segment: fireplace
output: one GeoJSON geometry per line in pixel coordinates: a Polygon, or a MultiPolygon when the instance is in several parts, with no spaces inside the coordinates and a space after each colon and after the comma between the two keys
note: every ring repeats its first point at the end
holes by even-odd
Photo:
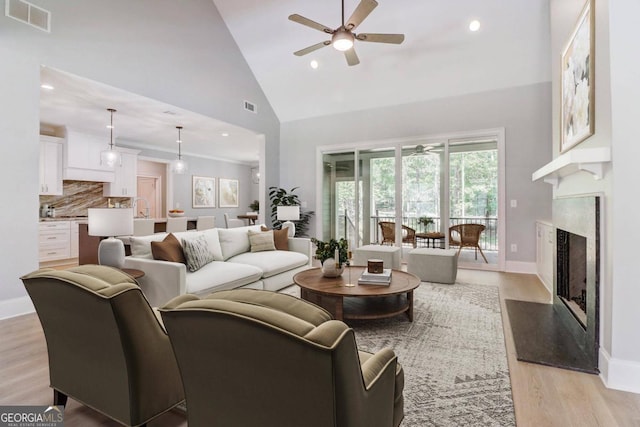
{"type": "MultiPolygon", "coordinates": [[[[554,309],[575,340],[577,345],[586,356],[586,361],[594,371],[598,372],[599,324],[599,275],[600,253],[600,196],[584,196],[553,199],[553,223],[556,229],[556,245],[554,289],[554,309]]],[[[590,371],[589,367],[580,369],[590,371]]]]}
{"type": "Polygon", "coordinates": [[[556,236],[557,237],[556,248],[557,257],[556,292],[561,301],[571,312],[584,329],[586,329],[587,321],[587,238],[561,229],[557,229],[556,236]]]}
{"type": "Polygon", "coordinates": [[[577,197],[558,198],[553,200],[553,224],[556,230],[556,244],[554,248],[554,281],[553,304],[513,300],[505,300],[518,360],[596,374],[598,373],[599,332],[599,275],[600,253],[600,196],[583,196],[577,197]]]}

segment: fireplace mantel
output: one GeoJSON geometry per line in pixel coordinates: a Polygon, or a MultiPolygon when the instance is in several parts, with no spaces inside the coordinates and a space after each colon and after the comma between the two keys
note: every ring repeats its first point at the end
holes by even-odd
{"type": "Polygon", "coordinates": [[[604,164],[611,161],[611,151],[609,147],[597,147],[593,148],[575,148],[561,155],[532,174],[532,181],[536,181],[541,179],[557,188],[562,178],[581,171],[585,171],[591,173],[596,180],[603,177],[604,164]]]}

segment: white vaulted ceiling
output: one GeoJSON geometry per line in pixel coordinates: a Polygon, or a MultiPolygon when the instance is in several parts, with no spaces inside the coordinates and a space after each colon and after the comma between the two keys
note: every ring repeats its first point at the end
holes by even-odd
{"type": "MultiPolygon", "coordinates": [[[[293,56],[293,52],[330,38],[321,32],[287,20],[290,14],[296,13],[331,28],[338,28],[341,18],[341,0],[213,0],[229,29],[281,122],[350,111],[361,110],[536,83],[550,81],[549,48],[549,0],[378,0],[379,5],[358,28],[357,32],[380,33],[405,33],[405,41],[402,45],[356,42],[355,48],[361,62],[352,68],[347,65],[343,54],[329,46],[302,57],[293,56]],[[473,33],[467,27],[473,18],[481,22],[480,31],[473,33]],[[309,65],[311,58],[320,62],[315,71],[309,65]]],[[[351,15],[360,0],[345,0],[345,19],[351,15]]]]}
{"type": "MultiPolygon", "coordinates": [[[[341,19],[341,2],[336,0],[212,0],[270,103],[281,122],[395,105],[550,81],[549,0],[378,0],[379,4],[357,29],[356,33],[405,33],[405,41],[402,45],[356,42],[355,47],[361,64],[349,67],[343,54],[328,46],[302,57],[293,56],[293,52],[331,38],[327,34],[288,20],[289,15],[296,13],[332,28],[338,27],[341,19]],[[467,27],[473,18],[481,22],[480,31],[473,33],[467,27]],[[320,66],[314,70],[308,65],[313,58],[320,66]]],[[[172,152],[176,150],[176,125],[184,126],[182,137],[184,154],[202,155],[250,163],[258,161],[258,141],[254,132],[95,82],[44,67],[41,79],[57,87],[53,93],[41,92],[41,121],[46,126],[67,126],[88,132],[107,135],[108,107],[119,109],[114,117],[116,137],[135,144],[172,152]]],[[[351,15],[360,0],[345,0],[345,19],[351,15]]]]}

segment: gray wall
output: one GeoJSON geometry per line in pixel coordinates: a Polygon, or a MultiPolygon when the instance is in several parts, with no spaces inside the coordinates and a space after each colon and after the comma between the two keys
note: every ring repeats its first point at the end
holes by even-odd
{"type": "MultiPolygon", "coordinates": [[[[173,206],[169,206],[168,210],[174,208],[176,203],[185,211],[185,215],[192,217],[203,215],[214,215],[216,219],[216,226],[224,227],[224,212],[234,218],[239,214],[244,214],[250,210],[248,206],[254,199],[254,186],[251,180],[251,166],[243,164],[187,155],[182,155],[183,159],[188,163],[188,173],[172,176],[173,184],[173,206]],[[192,175],[211,177],[216,178],[216,208],[192,208],[192,175]],[[239,188],[239,208],[219,208],[218,178],[234,179],[238,180],[239,188]]],[[[141,149],[140,156],[151,158],[171,160],[175,159],[175,153],[145,149],[141,149]]],[[[125,147],[126,144],[119,144],[125,147]]]]}
{"type": "Polygon", "coordinates": [[[371,141],[504,127],[506,135],[506,200],[518,199],[518,208],[506,208],[506,246],[516,242],[519,252],[506,254],[507,261],[536,262],[535,235],[535,219],[551,219],[551,187],[545,183],[531,183],[531,173],[551,160],[551,83],[542,83],[532,85],[450,98],[283,123],[281,130],[281,186],[287,188],[299,186],[301,199],[307,201],[309,209],[318,211],[319,207],[315,206],[315,165],[316,147],[335,144],[356,144],[361,141],[371,141]]]}
{"type": "Polygon", "coordinates": [[[6,242],[0,255],[0,313],[5,307],[16,305],[7,300],[26,296],[19,276],[37,268],[39,89],[41,64],[49,66],[237,125],[265,135],[266,145],[266,176],[261,180],[265,187],[277,184],[279,164],[279,122],[211,0],[189,0],[188,5],[174,0],[69,0],[65,1],[31,0],[35,4],[52,12],[52,32],[48,34],[0,15],[0,133],[1,137],[0,150],[4,166],[0,170],[1,194],[11,209],[4,209],[0,230],[6,242]],[[259,114],[248,113],[243,110],[243,99],[258,103],[259,114]]]}

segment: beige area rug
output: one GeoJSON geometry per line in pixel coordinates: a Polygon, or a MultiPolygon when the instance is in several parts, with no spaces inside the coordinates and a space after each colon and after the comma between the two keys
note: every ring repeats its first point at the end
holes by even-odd
{"type": "MultiPolygon", "coordinates": [[[[405,316],[371,321],[349,321],[350,326],[354,328],[359,349],[374,352],[386,347],[393,349],[405,371],[405,418],[401,427],[448,426],[515,426],[515,420],[497,286],[460,283],[453,285],[444,285],[423,282],[415,291],[414,322],[409,322],[405,316]]],[[[291,286],[283,291],[299,297],[299,287],[291,286]]]]}

